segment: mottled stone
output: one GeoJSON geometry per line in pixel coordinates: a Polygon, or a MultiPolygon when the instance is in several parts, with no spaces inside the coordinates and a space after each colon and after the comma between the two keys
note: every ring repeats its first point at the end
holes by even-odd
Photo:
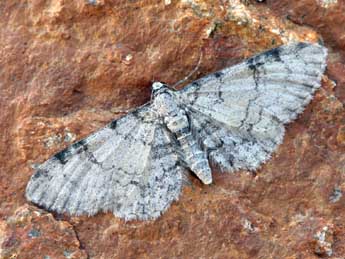
{"type": "Polygon", "coordinates": [[[43,1],[3,0],[0,4],[0,110],[0,230],[1,256],[24,258],[65,258],[77,251],[76,258],[85,258],[84,248],[90,258],[213,258],[254,259],[299,258],[318,259],[315,235],[326,226],[333,226],[332,258],[342,258],[345,253],[344,197],[340,197],[335,190],[345,191],[345,148],[343,144],[342,129],[345,124],[345,39],[344,35],[345,13],[345,1],[280,0],[252,1],[207,1],[203,0],[163,1],[121,1],[109,0],[43,1]],[[136,107],[150,99],[150,85],[153,80],[172,84],[188,75],[195,67],[203,52],[200,67],[190,80],[233,64],[258,52],[285,43],[291,39],[314,41],[323,40],[329,50],[328,69],[321,89],[303,114],[287,128],[284,142],[270,160],[254,174],[247,172],[232,174],[215,173],[214,185],[204,187],[196,179],[192,187],[185,188],[178,203],[174,203],[167,213],[155,222],[124,222],[106,213],[93,217],[55,218],[34,207],[27,208],[31,216],[18,216],[18,212],[25,209],[24,189],[36,163],[42,162],[69,144],[72,135],[74,141],[85,136],[132,107],[136,107]],[[21,223],[16,223],[20,217],[26,219],[21,223]]]}
{"type": "Polygon", "coordinates": [[[87,255],[85,251],[81,249],[80,244],[72,225],[65,221],[55,219],[52,214],[47,213],[38,209],[25,205],[18,208],[12,216],[1,222],[0,226],[1,242],[0,258],[6,259],[43,258],[52,258],[63,259],[67,258],[72,259],[80,259],[87,258],[87,255]]]}
{"type": "Polygon", "coordinates": [[[341,0],[289,0],[283,0],[279,1],[271,0],[266,0],[267,6],[277,15],[286,17],[296,24],[312,26],[315,30],[319,32],[326,44],[334,49],[336,53],[342,55],[342,60],[344,60],[345,50],[344,24],[345,20],[345,2],[341,0]]]}
{"type": "Polygon", "coordinates": [[[333,226],[332,225],[328,226],[325,226],[318,230],[314,236],[315,242],[315,246],[314,251],[317,255],[324,256],[330,256],[334,253],[333,252],[332,248],[334,240],[333,235],[333,226]]]}
{"type": "Polygon", "coordinates": [[[345,146],[345,125],[340,125],[338,129],[337,138],[338,144],[344,146],[345,146]]]}

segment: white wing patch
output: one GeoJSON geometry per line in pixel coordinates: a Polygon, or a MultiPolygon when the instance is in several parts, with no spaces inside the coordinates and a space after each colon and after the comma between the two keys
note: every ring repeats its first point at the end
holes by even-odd
{"type": "Polygon", "coordinates": [[[49,210],[76,215],[93,215],[99,212],[112,212],[117,216],[128,220],[137,219],[144,220],[157,218],[177,199],[182,187],[183,167],[190,169],[205,183],[212,183],[211,172],[208,163],[212,163],[223,171],[233,172],[240,169],[255,170],[271,156],[283,139],[284,133],[284,125],[297,117],[312,98],[313,94],[320,86],[321,77],[325,70],[327,50],[318,44],[293,43],[263,53],[234,66],[209,75],[194,82],[181,91],[175,91],[157,82],[153,93],[155,105],[149,104],[117,120],[100,130],[60,152],[42,164],[29,182],[26,191],[27,199],[49,210]]]}

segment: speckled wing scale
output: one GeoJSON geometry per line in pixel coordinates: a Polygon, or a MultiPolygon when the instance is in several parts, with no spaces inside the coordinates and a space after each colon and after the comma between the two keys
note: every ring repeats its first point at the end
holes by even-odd
{"type": "Polygon", "coordinates": [[[178,196],[181,190],[184,167],[190,170],[205,184],[210,184],[212,180],[210,164],[218,167],[223,171],[230,172],[242,169],[255,170],[265,161],[283,140],[285,124],[295,119],[310,101],[315,91],[319,88],[322,75],[324,71],[327,52],[325,48],[317,44],[299,43],[292,43],[263,53],[237,65],[220,71],[195,81],[180,91],[175,91],[160,83],[154,83],[152,102],[117,120],[86,138],[72,145],[41,164],[29,182],[26,191],[27,199],[49,210],[68,213],[72,215],[93,215],[101,211],[111,211],[117,216],[127,220],[138,219],[144,220],[158,218],[178,196]]]}

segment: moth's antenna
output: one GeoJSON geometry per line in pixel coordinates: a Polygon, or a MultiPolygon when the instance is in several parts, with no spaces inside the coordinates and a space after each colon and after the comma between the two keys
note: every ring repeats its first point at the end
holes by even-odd
{"type": "Polygon", "coordinates": [[[202,50],[200,53],[200,57],[199,58],[198,63],[194,69],[185,77],[177,82],[173,85],[169,87],[177,91],[176,86],[185,82],[186,81],[198,70],[202,60],[203,54],[202,50]]]}

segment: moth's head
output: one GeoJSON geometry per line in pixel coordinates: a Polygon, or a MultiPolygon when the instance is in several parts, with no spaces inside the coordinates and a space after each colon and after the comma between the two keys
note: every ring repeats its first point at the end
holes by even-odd
{"type": "Polygon", "coordinates": [[[152,85],[152,91],[153,95],[155,95],[159,92],[160,92],[164,89],[168,88],[169,87],[165,84],[160,82],[154,82],[152,85]]]}

